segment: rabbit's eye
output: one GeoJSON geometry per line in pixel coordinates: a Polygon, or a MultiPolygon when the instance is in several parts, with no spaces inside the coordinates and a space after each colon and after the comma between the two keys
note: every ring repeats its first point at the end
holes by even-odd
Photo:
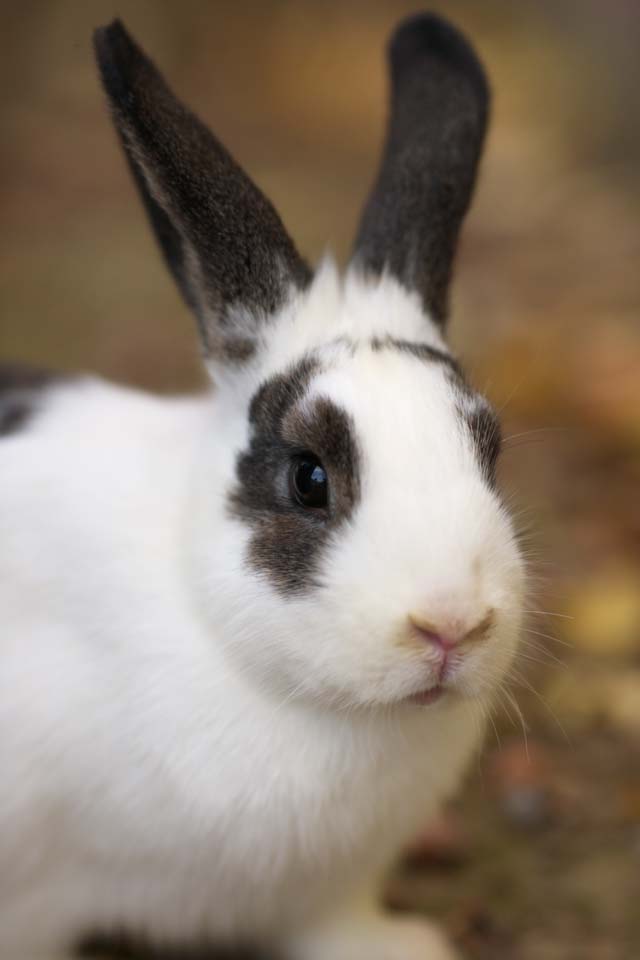
{"type": "Polygon", "coordinates": [[[326,472],[319,460],[312,454],[303,454],[295,459],[292,463],[290,471],[290,488],[293,499],[301,506],[308,508],[323,508],[327,506],[328,498],[328,481],[326,472]]]}

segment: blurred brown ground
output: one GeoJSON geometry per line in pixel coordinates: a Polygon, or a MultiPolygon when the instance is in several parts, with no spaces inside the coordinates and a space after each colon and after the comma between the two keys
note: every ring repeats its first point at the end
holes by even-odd
{"type": "MultiPolygon", "coordinates": [[[[476,381],[501,409],[505,424],[504,487],[523,523],[533,577],[531,618],[514,693],[528,721],[530,763],[510,705],[496,721],[497,732],[460,806],[465,829],[457,854],[398,871],[390,890],[394,903],[438,911],[472,958],[530,960],[632,960],[640,956],[640,101],[640,5],[634,0],[519,0],[453,0],[431,4],[470,34],[489,68],[494,90],[493,125],[475,204],[464,232],[453,302],[452,338],[476,381]]],[[[1,3],[0,120],[3,147],[0,159],[0,357],[67,369],[88,368],[111,377],[168,392],[200,384],[194,326],[161,264],[106,114],[89,47],[91,29],[119,14],[165,71],[176,90],[205,118],[276,204],[301,249],[313,262],[330,245],[344,260],[378,154],[386,101],[381,47],[395,20],[416,8],[414,3],[292,0],[239,2],[108,0],[1,3]]]]}

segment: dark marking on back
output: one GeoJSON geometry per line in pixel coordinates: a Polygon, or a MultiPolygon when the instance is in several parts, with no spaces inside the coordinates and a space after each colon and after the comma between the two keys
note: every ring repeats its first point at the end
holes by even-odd
{"type": "Polygon", "coordinates": [[[56,381],[57,377],[51,373],[27,366],[8,364],[0,364],[0,438],[18,433],[24,429],[41,406],[43,390],[56,381]]]}
{"type": "Polygon", "coordinates": [[[317,397],[305,409],[300,406],[312,378],[322,367],[315,356],[308,356],[284,373],[273,376],[260,387],[251,403],[249,417],[251,428],[249,448],[239,456],[237,464],[238,482],[229,497],[231,514],[251,526],[252,532],[248,561],[253,570],[264,576],[284,595],[301,594],[319,584],[318,573],[322,550],[333,534],[351,515],[359,500],[359,470],[360,458],[351,417],[326,397],[317,397]],[[329,506],[325,512],[302,508],[291,498],[288,485],[289,467],[294,456],[310,451],[320,458],[329,476],[329,506]]]}
{"type": "Polygon", "coordinates": [[[77,945],[74,952],[75,957],[88,959],[103,960],[278,960],[274,956],[245,945],[229,946],[218,946],[207,942],[157,945],[142,937],[131,935],[125,932],[95,933],[82,938],[77,945]]]}

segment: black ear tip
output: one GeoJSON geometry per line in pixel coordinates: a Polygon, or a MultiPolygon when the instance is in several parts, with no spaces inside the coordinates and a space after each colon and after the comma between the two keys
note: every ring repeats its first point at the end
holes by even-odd
{"type": "Polygon", "coordinates": [[[94,36],[98,37],[98,36],[107,38],[113,40],[119,37],[123,37],[128,38],[128,34],[121,19],[116,17],[109,23],[103,26],[96,28],[94,32],[94,36]]]}
{"type": "Polygon", "coordinates": [[[389,57],[394,77],[398,77],[411,68],[430,61],[439,61],[459,73],[466,74],[480,87],[488,92],[488,86],[484,70],[472,47],[461,32],[444,18],[432,13],[423,13],[410,16],[399,23],[391,37],[389,45],[389,57]]]}
{"type": "Polygon", "coordinates": [[[94,30],[93,37],[94,47],[98,60],[120,57],[132,51],[135,47],[131,38],[121,20],[117,18],[110,23],[94,30]]]}
{"type": "Polygon", "coordinates": [[[119,100],[127,91],[127,85],[134,70],[145,61],[144,55],[134,42],[121,20],[116,18],[110,24],[96,29],[93,35],[93,41],[95,53],[104,84],[110,96],[119,100]]]}

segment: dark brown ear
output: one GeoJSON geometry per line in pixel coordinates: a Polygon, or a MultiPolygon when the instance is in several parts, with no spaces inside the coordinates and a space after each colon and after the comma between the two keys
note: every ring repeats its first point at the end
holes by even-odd
{"type": "Polygon", "coordinates": [[[223,359],[242,361],[253,353],[261,322],[281,306],[294,288],[304,288],[310,281],[310,270],[298,254],[276,211],[205,125],[175,98],[157,69],[133,41],[120,21],[95,31],[94,46],[102,80],[111,105],[114,122],[162,252],[187,304],[196,312],[206,351],[223,359]]]}
{"type": "Polygon", "coordinates": [[[378,274],[386,270],[410,290],[417,290],[429,315],[442,326],[447,316],[447,294],[459,229],[471,198],[488,117],[489,89],[483,67],[462,34],[436,15],[422,14],[403,21],[392,36],[389,47],[391,101],[386,142],[379,173],[363,212],[354,249],[354,262],[366,270],[378,274]]]}

